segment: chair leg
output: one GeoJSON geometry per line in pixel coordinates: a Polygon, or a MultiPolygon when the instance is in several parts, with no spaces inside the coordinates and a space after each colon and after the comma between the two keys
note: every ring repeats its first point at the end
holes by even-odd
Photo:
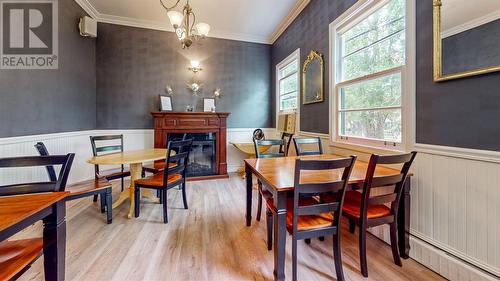
{"type": "Polygon", "coordinates": [[[162,200],[161,191],[162,190],[158,189],[156,191],[156,196],[159,198],[160,202],[161,204],[162,202],[162,200]]]}
{"type": "Polygon", "coordinates": [[[394,262],[396,265],[401,266],[402,266],[401,260],[399,254],[398,248],[397,231],[397,226],[396,222],[394,222],[390,224],[390,233],[391,245],[394,262]]]}
{"type": "Polygon", "coordinates": [[[134,191],[134,210],[135,216],[137,219],[140,215],[140,188],[138,187],[136,187],[134,191]]]}
{"type": "Polygon", "coordinates": [[[267,243],[268,251],[271,251],[272,249],[273,239],[272,241],[273,233],[273,215],[271,211],[267,207],[266,210],[266,217],[267,235],[267,243]]]}
{"type": "Polygon", "coordinates": [[[337,279],[339,281],[343,281],[344,279],[343,269],[341,255],[341,248],[340,237],[342,237],[338,234],[333,236],[333,250],[335,267],[337,279]]]}
{"type": "Polygon", "coordinates": [[[111,224],[112,222],[112,190],[111,188],[107,188],[105,192],[107,215],[107,224],[111,224]]]}
{"type": "Polygon", "coordinates": [[[262,195],[259,191],[258,196],[258,201],[256,220],[260,222],[261,218],[262,206],[262,195]]]}
{"type": "Polygon", "coordinates": [[[319,239],[319,241],[324,241],[325,239],[325,237],[324,236],[320,236],[319,239]]]}
{"type": "Polygon", "coordinates": [[[124,179],[122,176],[121,181],[121,191],[124,191],[124,179]]]}
{"type": "Polygon", "coordinates": [[[309,237],[308,239],[304,239],[305,243],[309,245],[310,243],[311,245],[311,240],[309,237]]]}
{"type": "Polygon", "coordinates": [[[360,226],[359,231],[359,246],[360,262],[361,272],[364,277],[368,277],[367,261],[366,254],[366,229],[364,226],[360,226]]]}
{"type": "Polygon", "coordinates": [[[352,234],[356,233],[355,232],[355,224],[354,220],[350,219],[348,220],[349,224],[349,232],[352,234]]]}
{"type": "Polygon", "coordinates": [[[106,200],[105,195],[101,193],[99,196],[100,198],[100,205],[101,213],[105,213],[106,204],[106,200]]]}
{"type": "Polygon", "coordinates": [[[97,194],[93,196],[93,202],[97,202],[98,198],[98,195],[97,194]]]}
{"type": "Polygon", "coordinates": [[[293,275],[292,273],[293,281],[297,281],[297,240],[294,238],[296,237],[292,237],[292,267],[293,275]]]}
{"type": "Polygon", "coordinates": [[[168,222],[167,200],[167,190],[162,190],[163,211],[163,215],[164,223],[167,224],[168,222]]]}
{"type": "Polygon", "coordinates": [[[182,184],[182,193],[183,199],[184,209],[188,209],[188,206],[186,192],[186,185],[185,180],[182,184]]]}

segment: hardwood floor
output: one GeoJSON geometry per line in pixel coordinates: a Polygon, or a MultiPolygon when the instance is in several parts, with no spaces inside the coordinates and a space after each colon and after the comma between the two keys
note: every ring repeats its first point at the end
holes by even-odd
{"type": "MultiPolygon", "coordinates": [[[[141,206],[141,216],[137,219],[126,219],[128,205],[124,204],[113,212],[113,224],[106,226],[105,215],[100,213],[98,205],[90,197],[68,203],[66,280],[273,280],[273,254],[267,251],[265,239],[265,222],[254,222],[250,228],[245,227],[245,195],[244,180],[234,175],[228,179],[196,182],[188,182],[187,187],[189,210],[183,210],[181,192],[176,189],[169,191],[169,224],[162,224],[162,205],[149,202],[145,198],[141,206]]],[[[402,269],[393,263],[390,247],[373,236],[368,235],[367,249],[369,278],[363,278],[359,270],[358,257],[357,234],[351,235],[344,226],[342,239],[344,272],[347,280],[445,280],[438,275],[412,260],[404,260],[402,269]]],[[[335,278],[332,248],[332,240],[329,236],[324,242],[313,240],[311,246],[299,241],[298,280],[331,280],[335,278]]],[[[43,280],[43,258],[40,258],[19,280],[43,280]]],[[[286,275],[291,278],[291,241],[288,236],[287,248],[286,275]]],[[[27,237],[41,234],[41,227],[38,223],[18,237],[27,237]]],[[[118,194],[119,188],[116,182],[114,195],[118,194]]]]}

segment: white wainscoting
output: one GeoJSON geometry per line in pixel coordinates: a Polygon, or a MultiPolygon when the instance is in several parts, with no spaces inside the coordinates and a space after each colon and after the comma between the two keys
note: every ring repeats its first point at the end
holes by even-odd
{"type": "MultiPolygon", "coordinates": [[[[94,130],[52,134],[25,136],[8,138],[0,138],[0,158],[4,157],[8,157],[32,155],[39,155],[33,145],[40,141],[44,142],[51,154],[65,154],[71,152],[76,154],[69,178],[70,183],[92,178],[94,175],[94,167],[86,162],[92,155],[89,137],[95,135],[124,134],[124,146],[128,150],[147,148],[153,147],[154,141],[154,130],[147,130],[94,130]]],[[[25,169],[0,169],[0,185],[13,183],[46,180],[47,175],[44,168],[27,168],[25,169]]],[[[243,160],[246,156],[228,143],[227,155],[228,159],[228,172],[235,172],[238,168],[243,166],[243,160]]],[[[227,133],[228,141],[251,142],[252,138],[253,128],[228,128],[227,133]]],[[[263,129],[264,133],[269,137],[274,137],[276,129],[263,129]]]]}

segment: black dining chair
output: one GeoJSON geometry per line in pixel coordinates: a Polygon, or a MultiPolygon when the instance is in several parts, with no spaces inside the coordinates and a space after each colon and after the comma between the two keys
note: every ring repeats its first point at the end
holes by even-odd
{"type": "MultiPolygon", "coordinates": [[[[287,230],[292,236],[292,258],[293,280],[297,280],[297,241],[330,235],[333,235],[333,250],[337,280],[344,280],[341,256],[341,224],[342,208],[346,189],[353,168],[356,160],[356,156],[352,156],[347,158],[327,160],[308,160],[296,159],[295,165],[294,188],[293,198],[290,198],[287,204],[287,213],[286,226],[287,230]],[[336,180],[311,182],[301,183],[302,175],[303,171],[330,171],[334,175],[339,174],[338,178],[333,176],[336,180]],[[315,196],[311,198],[311,195],[324,195],[334,199],[327,202],[320,200],[315,196]]],[[[276,209],[272,200],[267,203],[271,211],[276,209]]],[[[267,230],[268,236],[272,236],[272,228],[268,226],[267,230]]]]}
{"type": "Polygon", "coordinates": [[[185,209],[188,209],[188,206],[186,192],[186,176],[187,166],[192,144],[192,140],[185,140],[183,141],[169,141],[167,148],[167,156],[165,162],[165,167],[169,167],[164,172],[155,174],[146,178],[135,181],[135,217],[139,217],[140,213],[140,193],[142,188],[159,190],[161,201],[163,205],[163,214],[164,224],[168,223],[167,195],[167,191],[179,185],[182,191],[183,203],[185,209]],[[172,156],[172,151],[182,151],[176,153],[172,156]],[[171,164],[175,162],[175,166],[171,164]]]}
{"type": "Polygon", "coordinates": [[[0,196],[6,196],[28,194],[36,193],[53,192],[65,191],[66,185],[75,154],[71,153],[66,155],[42,156],[30,156],[22,157],[4,158],[0,159],[0,168],[11,168],[34,167],[51,167],[55,165],[61,167],[57,177],[54,173],[54,178],[50,178],[49,181],[28,183],[23,183],[0,186],[0,196]]]}
{"type": "Polygon", "coordinates": [[[349,219],[349,231],[354,234],[355,226],[359,226],[359,249],[361,270],[363,277],[368,277],[368,273],[366,253],[366,234],[367,228],[388,224],[390,227],[390,236],[392,253],[395,265],[403,266],[402,265],[398,250],[397,237],[397,218],[400,199],[402,194],[409,170],[416,156],[417,152],[412,152],[407,154],[393,155],[372,155],[369,163],[362,191],[362,193],[355,191],[347,191],[345,198],[345,202],[343,206],[343,215],[349,219]],[[376,170],[379,165],[402,165],[400,173],[386,176],[376,176],[376,170]],[[393,187],[390,192],[380,193],[372,197],[372,191],[388,187],[393,187]]]}
{"type": "MultiPolygon", "coordinates": [[[[112,223],[112,186],[107,179],[103,178],[96,178],[94,179],[88,180],[69,185],[66,186],[66,191],[70,192],[69,196],[64,199],[67,201],[69,201],[85,197],[100,195],[100,203],[101,213],[107,212],[107,223],[110,224],[112,223]]],[[[38,142],[35,146],[38,152],[42,156],[50,156],[48,150],[43,142],[38,142]]],[[[54,167],[49,165],[45,167],[48,174],[48,178],[52,181],[56,181],[56,175],[54,167]]]]}
{"type": "MultiPolygon", "coordinates": [[[[124,152],[123,135],[108,135],[104,136],[90,136],[90,139],[92,148],[93,156],[97,156],[105,154],[120,152],[124,152]],[[119,143],[113,143],[117,141],[118,139],[119,143]]],[[[94,165],[96,178],[103,177],[110,181],[118,179],[121,179],[121,190],[124,191],[124,178],[129,177],[131,172],[125,169],[124,165],[120,165],[120,167],[116,169],[112,170],[107,170],[106,173],[101,173],[100,166],[96,164],[94,165]]],[[[94,196],[94,201],[98,200],[94,196]]]]}
{"type": "MultiPolygon", "coordinates": [[[[16,195],[24,195],[37,193],[58,192],[65,191],[66,184],[75,154],[68,154],[66,155],[18,157],[0,159],[0,168],[15,168],[36,167],[51,166],[55,165],[60,166],[60,170],[54,181],[33,182],[25,183],[18,183],[0,186],[0,197],[16,195]]],[[[34,262],[43,254],[44,244],[43,238],[42,237],[31,238],[15,240],[5,240],[0,242],[0,265],[1,275],[8,280],[16,280],[25,272],[29,269],[34,262]]],[[[26,198],[20,197],[18,200],[21,202],[26,198]]],[[[29,202],[24,203],[29,204],[29,202]]]]}
{"type": "Polygon", "coordinates": [[[281,137],[285,144],[281,146],[280,147],[279,151],[280,153],[284,153],[285,156],[288,156],[289,152],[290,145],[293,138],[294,133],[282,132],[281,137]]]}
{"type": "Polygon", "coordinates": [[[323,152],[321,140],[319,137],[314,137],[310,138],[295,138],[293,139],[295,148],[296,150],[297,156],[315,155],[319,155],[323,154],[323,152]],[[310,148],[312,147],[313,149],[310,148]]]}

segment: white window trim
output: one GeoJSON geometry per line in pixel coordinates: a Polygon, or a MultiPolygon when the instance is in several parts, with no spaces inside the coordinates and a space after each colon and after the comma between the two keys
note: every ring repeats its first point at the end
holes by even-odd
{"type": "Polygon", "coordinates": [[[301,96],[301,65],[300,48],[299,48],[293,52],[286,58],[276,65],[276,83],[275,87],[276,97],[276,128],[278,128],[279,115],[295,113],[296,115],[296,126],[295,131],[298,131],[300,127],[300,118],[301,96]],[[279,100],[280,96],[279,85],[280,80],[279,77],[279,70],[294,60],[298,60],[298,82],[299,87],[297,95],[297,109],[293,110],[280,111],[280,104],[279,100]]]}
{"type": "Polygon", "coordinates": [[[406,0],[406,65],[397,68],[401,68],[402,82],[402,101],[401,105],[402,119],[402,139],[400,144],[395,147],[394,146],[384,145],[384,141],[380,141],[379,145],[375,142],[351,137],[347,140],[339,141],[339,137],[337,134],[337,99],[336,90],[339,85],[338,78],[336,59],[339,49],[337,37],[339,32],[349,28],[365,18],[363,15],[371,14],[385,4],[390,0],[359,0],[345,12],[330,24],[329,29],[329,44],[330,48],[329,63],[329,98],[330,96],[329,108],[330,145],[350,149],[354,149],[367,152],[379,151],[396,152],[413,150],[415,142],[415,82],[416,78],[415,63],[415,49],[416,45],[415,32],[415,0],[406,0]]]}

